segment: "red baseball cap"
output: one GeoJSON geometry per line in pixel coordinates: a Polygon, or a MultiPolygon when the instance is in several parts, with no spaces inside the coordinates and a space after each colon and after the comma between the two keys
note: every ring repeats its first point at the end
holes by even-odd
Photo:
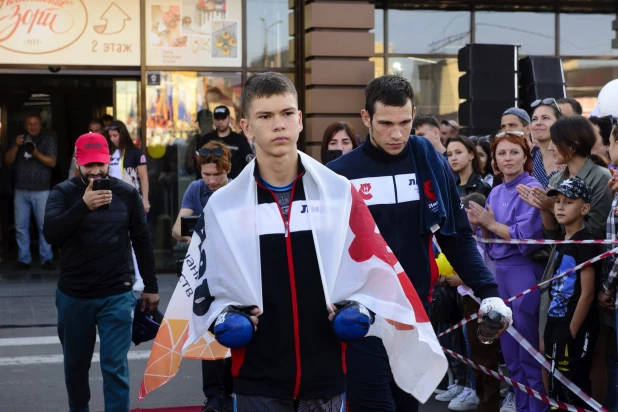
{"type": "Polygon", "coordinates": [[[85,165],[91,163],[97,163],[110,164],[110,155],[107,140],[101,134],[89,132],[80,136],[75,143],[75,156],[79,165],[85,165]]]}

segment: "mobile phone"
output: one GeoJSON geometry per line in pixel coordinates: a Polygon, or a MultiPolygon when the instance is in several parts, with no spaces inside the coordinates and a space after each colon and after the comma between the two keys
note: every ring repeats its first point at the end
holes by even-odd
{"type": "MultiPolygon", "coordinates": [[[[92,190],[94,191],[105,190],[110,190],[111,188],[111,181],[108,179],[97,179],[93,181],[93,186],[92,190]]],[[[105,204],[107,205],[100,206],[97,210],[108,210],[109,208],[109,204],[105,204]]]]}
{"type": "Polygon", "coordinates": [[[192,236],[193,233],[197,224],[199,216],[184,216],[182,217],[181,218],[181,236],[192,236]]]}
{"type": "Polygon", "coordinates": [[[342,150],[327,150],[326,155],[326,163],[333,161],[342,156],[343,154],[342,150]]]}

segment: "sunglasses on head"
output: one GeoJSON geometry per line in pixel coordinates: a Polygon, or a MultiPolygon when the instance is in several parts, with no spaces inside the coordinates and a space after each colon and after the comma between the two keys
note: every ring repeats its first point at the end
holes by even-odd
{"type": "Polygon", "coordinates": [[[526,135],[523,132],[519,131],[504,131],[504,132],[497,133],[495,137],[498,138],[500,138],[507,135],[512,135],[522,138],[526,135]]]}
{"type": "Polygon", "coordinates": [[[220,148],[200,148],[197,152],[196,150],[196,155],[200,156],[205,157],[211,154],[215,157],[220,157],[225,154],[224,153],[224,149],[220,148]]]}
{"type": "Polygon", "coordinates": [[[456,131],[458,131],[457,126],[456,128],[453,124],[446,120],[443,120],[441,123],[441,125],[445,125],[451,128],[456,131]]]}
{"type": "Polygon", "coordinates": [[[472,142],[476,144],[479,143],[491,143],[492,141],[490,136],[470,136],[469,138],[472,142]]]}
{"type": "Polygon", "coordinates": [[[117,130],[120,128],[117,126],[108,126],[103,129],[106,131],[113,130],[117,130]]]}
{"type": "Polygon", "coordinates": [[[533,109],[540,105],[553,106],[561,113],[562,113],[560,108],[554,98],[546,98],[544,99],[539,99],[534,101],[530,106],[533,109]]]}

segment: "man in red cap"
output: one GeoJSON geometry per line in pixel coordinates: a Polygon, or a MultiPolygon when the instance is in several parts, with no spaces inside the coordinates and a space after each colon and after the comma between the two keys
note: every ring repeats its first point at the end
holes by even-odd
{"type": "Polygon", "coordinates": [[[80,175],[65,181],[53,188],[48,199],[45,212],[44,235],[49,243],[59,246],[61,250],[61,273],[56,294],[58,318],[58,334],[63,347],[65,379],[71,411],[87,411],[90,398],[88,375],[95,345],[97,328],[100,339],[100,361],[104,384],[105,411],[129,411],[129,376],[127,356],[132,341],[132,327],[136,299],[132,291],[131,248],[132,243],[145,286],[140,310],[154,311],[160,302],[155,271],[153,249],[150,241],[144,208],[139,194],[133,186],[108,175],[110,156],[107,140],[99,133],[87,133],[77,139],[75,149],[76,162],[80,175]],[[93,190],[93,182],[99,179],[109,179],[109,190],[93,190]]]}

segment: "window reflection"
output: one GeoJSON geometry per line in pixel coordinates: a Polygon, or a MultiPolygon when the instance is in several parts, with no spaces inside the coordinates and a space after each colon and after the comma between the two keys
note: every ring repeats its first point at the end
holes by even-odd
{"type": "Polygon", "coordinates": [[[618,56],[618,49],[612,49],[611,45],[613,37],[615,39],[615,33],[612,29],[612,22],[616,19],[616,15],[604,14],[560,14],[560,53],[563,57],[565,55],[578,56],[618,56]]]}
{"type": "Polygon", "coordinates": [[[511,12],[476,12],[475,17],[475,24],[476,28],[475,39],[476,43],[507,44],[520,44],[519,55],[555,55],[555,15],[551,13],[511,12]]]}
{"type": "Polygon", "coordinates": [[[291,67],[289,52],[289,35],[288,13],[288,0],[247,0],[246,5],[247,9],[246,14],[248,18],[246,22],[247,38],[247,64],[251,67],[267,67],[271,68],[282,67],[291,67]]]}
{"type": "Polygon", "coordinates": [[[171,235],[171,230],[179,210],[182,199],[187,187],[195,178],[193,155],[195,151],[195,137],[197,133],[203,134],[213,130],[213,112],[215,107],[222,104],[227,106],[231,113],[232,126],[237,132],[240,115],[241,73],[180,72],[161,72],[161,83],[157,86],[147,86],[146,100],[147,120],[147,154],[151,209],[149,216],[149,223],[153,237],[157,268],[174,268],[176,258],[183,257],[186,251],[186,245],[175,241],[171,235]]]}
{"type": "Polygon", "coordinates": [[[567,96],[575,98],[579,101],[582,106],[585,116],[588,116],[597,103],[597,97],[602,87],[610,81],[614,79],[618,78],[618,61],[614,60],[594,60],[572,59],[564,59],[563,65],[567,87],[567,96]]]}
{"type": "Polygon", "coordinates": [[[438,59],[411,57],[403,58],[389,58],[387,68],[390,73],[400,73],[411,82],[415,93],[417,112],[425,114],[430,113],[437,116],[456,117],[459,105],[458,80],[461,74],[458,69],[456,58],[438,59]]]}
{"type": "Polygon", "coordinates": [[[457,54],[458,50],[470,42],[470,12],[460,11],[388,10],[388,30],[389,52],[398,53],[441,54],[457,54]]]}
{"type": "Polygon", "coordinates": [[[115,118],[125,123],[133,141],[139,146],[139,127],[140,113],[138,112],[139,102],[140,82],[135,80],[117,80],[115,83],[115,105],[116,113],[115,118]]]}
{"type": "Polygon", "coordinates": [[[374,29],[370,30],[370,33],[374,33],[374,39],[375,43],[374,52],[377,54],[383,53],[384,49],[384,10],[380,9],[375,9],[374,18],[374,29]]]}

